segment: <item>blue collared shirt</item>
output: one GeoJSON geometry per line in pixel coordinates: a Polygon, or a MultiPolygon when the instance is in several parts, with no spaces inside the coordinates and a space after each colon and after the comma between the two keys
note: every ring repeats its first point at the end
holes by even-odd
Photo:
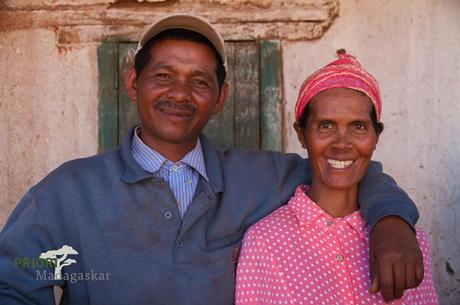
{"type": "Polygon", "coordinates": [[[163,178],[170,188],[175,196],[179,211],[182,219],[187,209],[187,208],[192,201],[198,182],[200,174],[205,179],[209,181],[206,171],[200,140],[198,140],[194,149],[189,152],[179,161],[175,163],[167,159],[159,153],[147,145],[139,138],[138,133],[140,127],[137,127],[132,138],[131,149],[132,154],[137,163],[146,171],[151,173],[158,178],[163,178]]]}

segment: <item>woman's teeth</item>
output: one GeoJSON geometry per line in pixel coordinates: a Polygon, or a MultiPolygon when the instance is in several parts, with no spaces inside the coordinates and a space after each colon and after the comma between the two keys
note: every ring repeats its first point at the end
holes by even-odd
{"type": "Polygon", "coordinates": [[[342,169],[348,167],[353,164],[354,161],[352,160],[347,160],[343,161],[330,159],[327,159],[327,163],[331,165],[331,167],[338,169],[342,169]]]}

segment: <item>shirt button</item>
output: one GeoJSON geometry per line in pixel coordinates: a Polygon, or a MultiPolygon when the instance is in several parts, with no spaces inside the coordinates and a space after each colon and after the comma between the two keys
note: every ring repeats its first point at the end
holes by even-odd
{"type": "Polygon", "coordinates": [[[172,217],[172,213],[170,211],[166,211],[168,212],[165,212],[164,217],[167,219],[171,219],[172,217]]]}
{"type": "Polygon", "coordinates": [[[177,169],[177,166],[172,166],[171,170],[174,171],[178,170],[177,169]]]}
{"type": "Polygon", "coordinates": [[[183,248],[184,244],[183,241],[179,241],[178,243],[178,247],[181,248],[183,248]]]}
{"type": "Polygon", "coordinates": [[[328,221],[327,219],[327,223],[326,221],[327,226],[332,226],[334,223],[335,222],[329,219],[328,221]]]}
{"type": "Polygon", "coordinates": [[[344,258],[343,255],[339,254],[337,255],[336,256],[336,260],[340,262],[343,261],[344,258]]]}
{"type": "Polygon", "coordinates": [[[188,182],[188,184],[192,184],[193,180],[192,182],[192,179],[190,179],[186,182],[188,182]]]}

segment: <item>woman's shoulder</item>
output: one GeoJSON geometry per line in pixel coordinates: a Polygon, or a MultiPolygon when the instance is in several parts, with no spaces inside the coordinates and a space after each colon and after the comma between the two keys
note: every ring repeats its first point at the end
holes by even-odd
{"type": "Polygon", "coordinates": [[[250,227],[247,231],[245,235],[245,239],[258,240],[263,240],[268,242],[277,236],[284,233],[289,227],[293,225],[293,216],[291,211],[288,205],[284,205],[258,221],[250,227]]]}

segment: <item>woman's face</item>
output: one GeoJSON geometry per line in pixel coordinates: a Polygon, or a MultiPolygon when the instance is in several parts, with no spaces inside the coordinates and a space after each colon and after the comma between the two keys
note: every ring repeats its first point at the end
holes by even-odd
{"type": "Polygon", "coordinates": [[[372,107],[371,101],[362,93],[351,89],[339,88],[333,88],[322,92],[315,96],[310,103],[311,108],[305,128],[301,129],[298,123],[294,124],[298,138],[303,147],[307,149],[312,166],[314,183],[330,188],[339,189],[346,189],[357,185],[363,177],[378,140],[378,136],[372,124],[370,115],[372,107]]]}

